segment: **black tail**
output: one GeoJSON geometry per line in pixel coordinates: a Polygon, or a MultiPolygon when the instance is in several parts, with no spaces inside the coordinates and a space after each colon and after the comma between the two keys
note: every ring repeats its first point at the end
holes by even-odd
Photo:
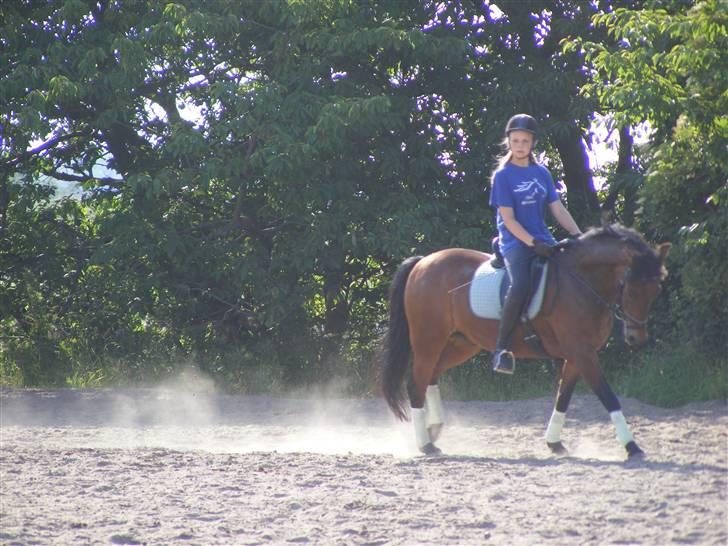
{"type": "Polygon", "coordinates": [[[391,283],[389,297],[390,312],[388,329],[384,340],[380,357],[380,371],[379,375],[382,392],[390,408],[399,419],[407,420],[407,413],[403,403],[406,398],[404,391],[404,380],[410,360],[411,350],[408,325],[404,307],[404,293],[407,280],[414,266],[421,260],[423,256],[415,256],[407,259],[400,265],[391,283]]]}

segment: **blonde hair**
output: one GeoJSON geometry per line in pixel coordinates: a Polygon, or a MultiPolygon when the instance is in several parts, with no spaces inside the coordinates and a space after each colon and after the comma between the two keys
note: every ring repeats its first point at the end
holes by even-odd
{"type": "MultiPolygon", "coordinates": [[[[496,161],[491,178],[491,186],[494,182],[495,173],[512,160],[512,152],[510,149],[508,136],[506,136],[501,143],[504,150],[504,152],[496,158],[496,161]]],[[[534,137],[534,144],[529,154],[529,163],[532,165],[538,164],[536,157],[533,150],[536,141],[534,137]]]]}

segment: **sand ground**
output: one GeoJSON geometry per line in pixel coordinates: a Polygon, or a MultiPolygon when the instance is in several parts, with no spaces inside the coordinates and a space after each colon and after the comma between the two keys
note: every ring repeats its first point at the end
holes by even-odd
{"type": "Polygon", "coordinates": [[[439,443],[445,455],[432,458],[417,456],[411,425],[395,422],[381,399],[283,398],[220,395],[208,390],[187,391],[177,388],[112,390],[0,390],[0,544],[434,544],[645,544],[728,544],[728,410],[723,402],[697,404],[675,409],[662,409],[623,399],[624,412],[647,459],[627,462],[607,414],[594,396],[575,396],[562,437],[571,455],[557,458],[548,451],[542,438],[552,405],[551,399],[504,402],[445,402],[448,423],[439,443]]]}

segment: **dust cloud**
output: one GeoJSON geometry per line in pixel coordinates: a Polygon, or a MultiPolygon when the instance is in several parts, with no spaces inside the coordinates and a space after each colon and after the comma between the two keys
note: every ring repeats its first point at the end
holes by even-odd
{"type": "MultiPolygon", "coordinates": [[[[278,452],[282,453],[305,452],[324,454],[387,454],[406,457],[416,453],[410,425],[397,422],[389,413],[382,399],[358,400],[345,399],[346,383],[336,379],[326,385],[291,391],[284,397],[256,396],[238,396],[219,393],[213,380],[198,369],[189,366],[172,378],[152,387],[128,389],[74,389],[51,391],[25,391],[23,396],[10,390],[3,391],[0,416],[2,427],[33,425],[37,427],[61,427],[64,434],[54,436],[57,448],[154,449],[191,450],[220,453],[278,452]]],[[[29,435],[28,442],[41,440],[29,435]]]]}
{"type": "MultiPolygon", "coordinates": [[[[126,389],[3,390],[0,399],[0,438],[11,426],[28,427],[23,436],[25,443],[41,442],[48,447],[103,449],[162,449],[216,453],[310,453],[326,455],[390,455],[399,458],[418,456],[411,423],[396,421],[381,398],[353,399],[346,397],[347,384],[338,379],[325,385],[298,389],[281,396],[230,395],[218,391],[213,380],[196,368],[187,366],[175,376],[153,387],[126,389]],[[47,434],[48,428],[55,428],[59,434],[47,434]]],[[[490,456],[512,458],[527,457],[550,458],[543,436],[553,403],[551,399],[498,403],[444,401],[446,425],[437,445],[450,456],[475,457],[490,456]]],[[[622,461],[626,455],[615,439],[613,425],[595,396],[576,397],[569,411],[563,436],[573,458],[603,461],[622,461]]]]}

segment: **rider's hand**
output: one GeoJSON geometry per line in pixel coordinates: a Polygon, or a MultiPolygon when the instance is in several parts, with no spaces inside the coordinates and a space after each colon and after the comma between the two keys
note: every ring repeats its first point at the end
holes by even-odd
{"type": "Polygon", "coordinates": [[[577,233],[579,234],[569,235],[568,237],[561,240],[557,243],[555,249],[560,250],[566,249],[572,246],[577,243],[578,239],[582,232],[577,233]]]}
{"type": "Polygon", "coordinates": [[[555,248],[559,250],[565,249],[570,247],[576,243],[576,239],[572,237],[568,237],[563,239],[558,242],[555,248]]]}
{"type": "Polygon", "coordinates": [[[535,240],[532,247],[534,251],[537,255],[541,257],[548,258],[552,256],[556,250],[555,247],[541,241],[535,240]]]}

